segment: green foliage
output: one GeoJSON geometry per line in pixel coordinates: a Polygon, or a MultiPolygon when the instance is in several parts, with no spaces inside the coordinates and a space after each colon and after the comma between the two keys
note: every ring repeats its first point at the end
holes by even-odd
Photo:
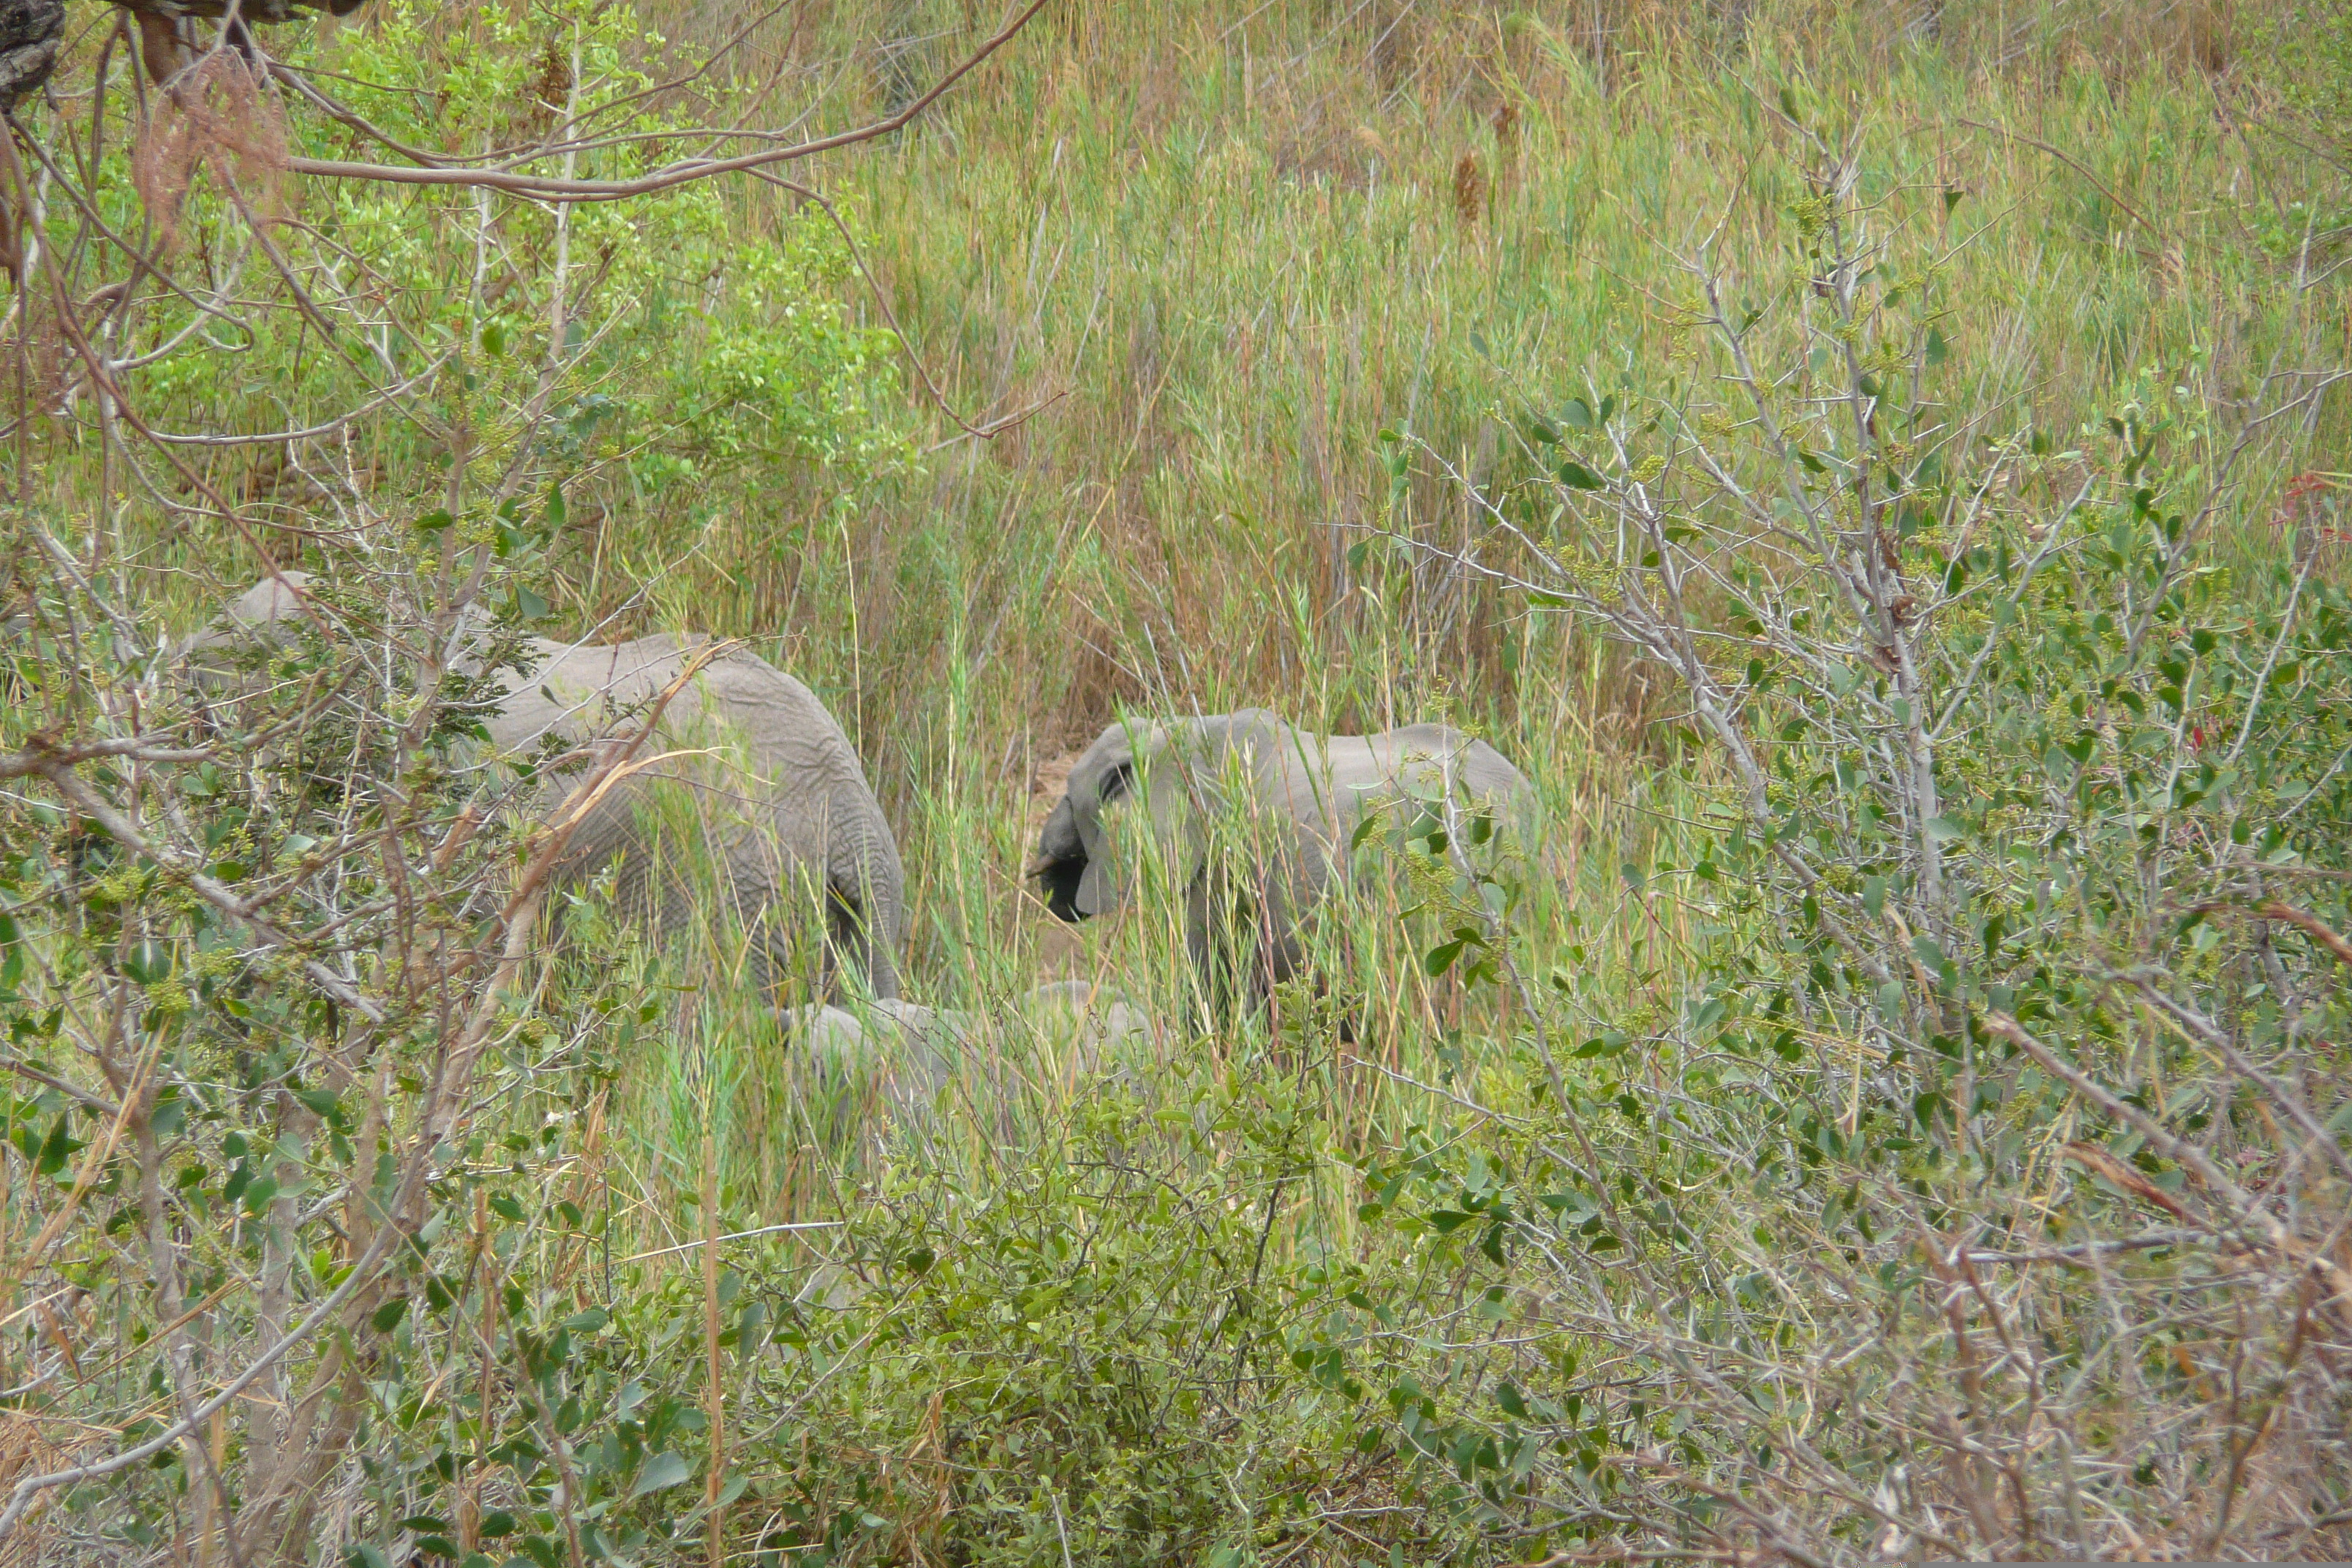
{"type": "MultiPolygon", "coordinates": [[[[138,235],[147,199],[171,213],[174,244],[240,272],[276,266],[309,307],[239,319],[239,353],[224,357],[203,330],[220,308],[193,289],[143,298],[127,327],[137,362],[120,374],[130,405],[150,426],[249,437],[353,421],[360,447],[323,473],[310,471],[264,520],[291,521],[324,490],[348,504],[439,513],[448,450],[488,478],[491,510],[523,489],[560,485],[569,505],[541,537],[569,557],[572,531],[623,504],[761,510],[792,497],[852,493],[908,462],[890,339],[856,324],[841,298],[851,267],[844,238],[818,210],[767,217],[748,233],[740,202],[710,184],[609,202],[552,207],[457,188],[289,175],[262,161],[251,171],[222,151],[277,133],[291,155],[331,160],[366,156],[347,130],[284,93],[255,93],[233,60],[205,67],[195,111],[164,109],[149,142],[193,149],[134,168],[138,127],[111,126],[92,195],[113,234],[138,235]],[[291,210],[257,239],[240,207],[266,195],[291,210]],[[257,178],[268,190],[233,194],[226,182],[257,178]]],[[[326,73],[356,112],[390,141],[461,163],[576,125],[578,149],[547,160],[565,178],[622,181],[651,173],[692,107],[654,89],[644,26],[630,8],[559,4],[459,10],[397,3],[371,8],[367,26],[288,34],[297,68],[326,73]]],[[[51,244],[71,247],[80,214],[51,207],[51,244]]],[[[473,536],[492,526],[468,509],[457,521],[473,536]]]]}
{"type": "MultiPolygon", "coordinates": [[[[0,835],[5,1434],[0,1485],[172,1432],[293,1324],[323,1323],[235,1399],[132,1466],[69,1489],[20,1527],[58,1559],[220,1554],[373,1567],[707,1561],[783,1563],[1532,1563],[1557,1551],[1858,1560],[2247,1545],[2334,1554],[2352,1497],[2315,1346],[2338,1334],[2320,1241],[2344,1215],[2345,990],[2325,942],[2345,928],[2352,657],[2332,481],[2310,476],[2273,531],[2269,491],[2343,429],[2340,391],[2288,418],[2246,415],[2298,389],[2248,367],[2326,363],[2342,294],[2284,207],[2312,170],[2246,178],[2203,83],[1910,44],[1886,50],[1757,17],[1699,52],[1565,14],[1087,15],[864,168],[850,221],[956,405],[1045,413],[918,468],[913,416],[824,219],[711,187],[562,210],[436,188],[287,175],[257,232],[199,159],[160,284],[120,321],[125,408],[166,431],[332,430],[205,459],[222,507],[73,395],[19,432],[37,504],[8,519],[0,835]],[[1031,769],[1114,701],[1212,710],[1254,699],[1331,728],[1451,715],[1538,774],[1562,830],[1528,862],[1489,861],[1490,826],[1435,797],[1358,836],[1362,879],[1264,1017],[1160,1037],[1084,1072],[1000,1028],[959,1062],[934,1121],[810,1091],[810,1061],[710,944],[653,952],[606,881],[562,890],[560,962],[509,906],[533,842],[516,771],[480,764],[481,677],[441,661],[463,616],[526,668],[529,637],[681,619],[787,649],[862,740],[911,853],[918,994],[1003,1018],[1042,972],[1112,982],[1169,1025],[1197,1016],[1177,899],[1051,950],[1016,889],[1031,769]],[[320,612],[189,686],[165,644],[256,570],[227,510],[316,575],[320,612]],[[212,311],[277,277],[263,233],[332,331],[279,290],[230,331],[212,311]],[[1721,214],[1710,273],[1669,254],[1721,214]],[[1465,152],[1493,179],[1475,214],[1454,200],[1465,152]],[[2066,162],[1958,120],[2033,125],[2066,162]]],[[[582,115],[594,143],[540,161],[582,179],[644,173],[653,132],[735,121],[756,82],[632,96],[696,62],[630,11],[373,5],[362,26],[270,36],[387,135],[443,159],[485,158],[582,115]]],[[[128,123],[107,130],[92,191],[112,233],[139,228],[128,123]]],[[[369,143],[286,99],[289,149],[331,160],[369,143]]],[[[891,63],[961,17],[891,6],[891,63]]],[[[53,254],[106,253],[52,200],[53,254]]],[[[795,85],[833,36],[775,43],[795,85]]]]}
{"type": "Polygon", "coordinates": [[[2115,1517],[2154,1530],[2226,1531],[2232,1489],[2193,1494],[2194,1478],[2230,1471],[2249,1428],[2213,1358],[2260,1364],[2268,1440],[2331,1497],[2352,1483],[2331,1458],[2332,1396],[2279,1300],[2344,1211],[2347,985],[2340,966],[2352,728],[2352,610],[2316,528],[2252,561],[2212,535],[2254,423],[2226,444],[2210,427],[2198,372],[2147,373],[2144,394],[2076,430],[1993,438],[1937,393],[1958,369],[1929,347],[1937,262],[1911,255],[1899,206],[1856,204],[1835,166],[1811,180],[1779,286],[1749,259],[1759,303],[1727,311],[1717,274],[1694,268],[1695,314],[1716,338],[1696,386],[1527,425],[1534,482],[1492,513],[1538,603],[1587,615],[1676,674],[1725,781],[1683,839],[1687,865],[1628,881],[1694,917],[1672,1007],[1643,1009],[1567,970],[1516,1045],[1523,1067],[1465,1152],[1385,1168],[1380,1201],[1486,1260],[1515,1352],[1400,1414],[1400,1432],[1503,1523],[1592,1542],[1623,1525],[1716,1541],[2011,1550],[2039,1538],[2095,1552],[2115,1517]],[[2140,1471],[2057,1463],[2059,1454],[2142,1450],[2140,1471]],[[1958,1463],[1981,1453],[2005,1467],[1998,1496],[1958,1463]],[[2268,1183],[2300,1161],[2312,1185],[2284,1204],[2268,1183]],[[2216,1269],[2251,1246],[2243,1288],[2221,1289],[2216,1269]],[[1947,1481],[1922,1462],[1938,1449],[1956,1457],[1947,1481]],[[2147,1343],[2172,1358],[2151,1389],[2147,1343]],[[1779,467],[1769,490],[1730,478],[1779,467]]]}

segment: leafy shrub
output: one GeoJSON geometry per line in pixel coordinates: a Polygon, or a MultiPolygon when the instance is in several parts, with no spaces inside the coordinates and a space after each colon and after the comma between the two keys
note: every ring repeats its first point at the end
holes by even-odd
{"type": "Polygon", "coordinates": [[[1900,1555],[2336,1551],[2347,1487],[2328,1350],[2347,1330],[2335,1245],[2351,1196],[2344,826],[2352,800],[2352,614],[2329,543],[2309,529],[2275,552],[2219,535],[2237,464],[2270,421],[2215,432],[2196,366],[2146,376],[2142,396],[2079,429],[1992,434],[1979,413],[1937,394],[1956,383],[1937,301],[1953,258],[1913,238],[1912,195],[1861,196],[1852,151],[1784,97],[1791,132],[1818,153],[1779,255],[1690,263],[1690,355],[1666,390],[1588,388],[1521,421],[1538,479],[1481,497],[1502,564],[1535,605],[1589,616],[1675,676],[1719,784],[1682,864],[1629,877],[1696,915],[1678,1005],[1640,1014],[1570,972],[1552,973],[1540,1017],[1516,1043],[1527,1093],[1489,1105],[1466,1156],[1437,1138],[1376,1168],[1382,1203],[1487,1262],[1495,1326],[1439,1386],[1398,1384],[1399,1432],[1493,1529],[1817,1562],[1900,1555]]]}

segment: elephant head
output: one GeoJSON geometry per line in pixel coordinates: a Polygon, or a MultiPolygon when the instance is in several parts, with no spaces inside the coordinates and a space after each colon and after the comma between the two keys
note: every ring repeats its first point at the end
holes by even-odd
{"type": "Polygon", "coordinates": [[[1326,736],[1297,729],[1263,709],[1166,721],[1131,721],[1107,729],[1072,767],[1064,795],[1046,818],[1031,871],[1052,913],[1072,922],[1113,911],[1134,897],[1132,871],[1142,840],[1154,842],[1182,906],[1187,944],[1209,996],[1226,996],[1245,966],[1247,994],[1261,1002],[1273,984],[1297,973],[1304,960],[1304,924],[1332,887],[1345,880],[1360,826],[1370,813],[1407,805],[1417,813],[1442,797],[1525,833],[1533,826],[1535,792],[1518,770],[1486,744],[1443,724],[1409,726],[1370,736],[1326,736]]]}
{"type": "Polygon", "coordinates": [[[1298,733],[1263,709],[1234,713],[1165,722],[1132,720],[1108,727],[1072,766],[1064,794],[1045,824],[1031,872],[1054,915],[1071,923],[1111,912],[1126,903],[1130,872],[1114,838],[1121,829],[1156,837],[1175,854],[1171,864],[1179,886],[1191,882],[1205,855],[1202,822],[1233,794],[1234,768],[1244,773],[1243,796],[1259,794],[1249,775],[1298,733]]]}

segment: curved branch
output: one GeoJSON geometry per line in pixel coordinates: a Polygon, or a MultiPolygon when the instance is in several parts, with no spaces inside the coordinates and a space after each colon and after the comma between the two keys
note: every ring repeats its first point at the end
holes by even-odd
{"type": "Polygon", "coordinates": [[[285,165],[294,173],[319,177],[363,180],[380,183],[493,189],[535,200],[557,204],[618,201],[650,195],[724,174],[754,171],[877,139],[902,129],[924,112],[959,81],[1008,43],[1051,0],[1032,0],[1024,9],[929,89],[896,112],[863,126],[795,144],[729,158],[687,160],[633,180],[600,181],[541,176],[501,170],[404,166],[293,157],[285,165]]]}

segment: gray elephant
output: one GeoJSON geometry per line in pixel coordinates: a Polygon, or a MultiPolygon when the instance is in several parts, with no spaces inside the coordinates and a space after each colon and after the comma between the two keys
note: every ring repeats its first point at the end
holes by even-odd
{"type": "Polygon", "coordinates": [[[808,1005],[781,1017],[805,1075],[801,1091],[812,1106],[839,1106],[870,1140],[877,1135],[871,1110],[881,1109],[903,1130],[928,1136],[946,1098],[999,1143],[1013,1144],[1022,1135],[1017,1109],[1028,1097],[1087,1091],[1123,1067],[1133,1052],[1163,1043],[1163,1031],[1150,1016],[1114,991],[1076,981],[1046,984],[989,1011],[955,1011],[879,998],[857,1014],[830,1005],[808,1005]]]}
{"type": "Polygon", "coordinates": [[[1076,922],[1127,904],[1140,838],[1155,839],[1166,861],[1170,887],[1181,889],[1186,939],[1196,975],[1215,1012],[1226,1012],[1236,997],[1254,1008],[1304,966],[1306,923],[1327,895],[1343,882],[1367,815],[1451,801],[1465,819],[1484,816],[1508,841],[1531,843],[1537,822],[1537,795],[1524,774],[1492,747],[1444,724],[1416,724],[1369,736],[1326,736],[1297,728],[1262,709],[1210,717],[1122,722],[1105,730],[1072,767],[1063,796],[1045,823],[1031,873],[1056,917],[1076,922]],[[1213,853],[1239,828],[1240,856],[1213,853]]]}
{"type": "MultiPolygon", "coordinates": [[[[679,866],[712,872],[750,938],[754,977],[764,988],[782,981],[798,914],[823,904],[824,992],[837,992],[845,967],[856,969],[877,997],[898,995],[898,952],[904,937],[904,875],[896,842],[850,742],[828,710],[804,685],[745,650],[711,658],[671,700],[625,780],[592,806],[572,831],[556,876],[573,881],[619,860],[617,894],[623,908],[670,929],[692,903],[679,866]],[[666,816],[685,816],[684,831],[652,831],[666,816]]],[[[500,695],[484,722],[499,754],[527,765],[551,752],[534,808],[543,816],[563,802],[585,766],[589,744],[625,727],[687,668],[705,639],[664,634],[605,647],[532,639],[523,661],[530,672],[493,671],[500,695]]],[[[226,617],[183,645],[200,680],[218,680],[224,649],[298,613],[302,573],[261,581],[230,605],[226,617]]]]}

